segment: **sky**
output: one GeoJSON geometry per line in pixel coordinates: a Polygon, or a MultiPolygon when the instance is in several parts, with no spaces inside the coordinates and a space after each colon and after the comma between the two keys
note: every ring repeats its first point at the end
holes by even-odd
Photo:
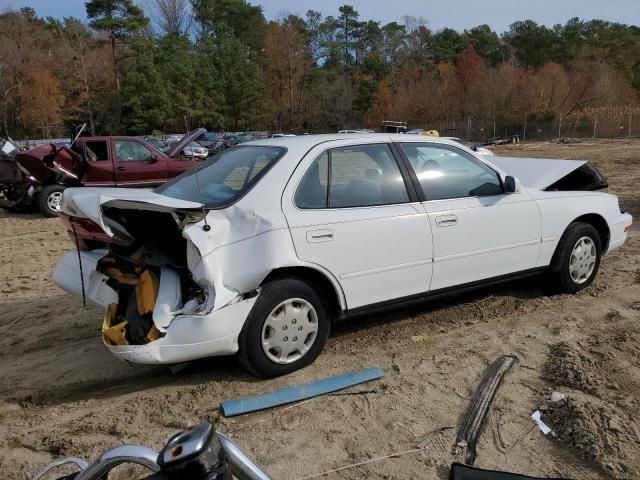
{"type": "MultiPolygon", "coordinates": [[[[267,19],[277,18],[286,13],[303,15],[309,9],[319,10],[323,15],[338,15],[338,7],[346,3],[353,5],[360,14],[361,19],[372,19],[387,23],[393,21],[400,21],[405,14],[424,18],[431,29],[437,30],[446,27],[450,27],[460,31],[478,25],[487,24],[497,31],[502,32],[507,29],[509,24],[517,20],[531,19],[539,23],[551,26],[557,23],[564,23],[569,19],[576,16],[586,20],[595,18],[635,25],[640,25],[640,0],[460,0],[446,1],[436,0],[325,0],[250,0],[250,3],[262,5],[267,19]]],[[[59,18],[70,15],[85,19],[84,0],[0,0],[0,11],[30,6],[42,17],[51,16],[59,18]]]]}

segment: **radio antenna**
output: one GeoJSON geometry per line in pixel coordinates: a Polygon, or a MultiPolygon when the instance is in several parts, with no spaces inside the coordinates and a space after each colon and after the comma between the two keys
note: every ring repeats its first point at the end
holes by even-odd
{"type": "Polygon", "coordinates": [[[85,122],[81,127],[80,129],[73,139],[72,138],[71,147],[72,147],[80,136],[86,127],[87,124],[85,122]]]}

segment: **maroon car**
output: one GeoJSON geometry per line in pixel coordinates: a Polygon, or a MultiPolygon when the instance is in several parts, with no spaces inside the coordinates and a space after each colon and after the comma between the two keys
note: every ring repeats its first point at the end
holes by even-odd
{"type": "Polygon", "coordinates": [[[72,186],[127,187],[149,188],[158,186],[179,174],[192,168],[196,159],[183,156],[183,150],[196,137],[204,133],[206,129],[198,129],[185,136],[164,153],[142,139],[124,136],[79,137],[69,145],[45,144],[10,158],[6,156],[1,160],[5,168],[0,169],[0,194],[4,197],[0,202],[0,207],[17,209],[33,203],[45,216],[57,216],[64,188],[72,186]]]}

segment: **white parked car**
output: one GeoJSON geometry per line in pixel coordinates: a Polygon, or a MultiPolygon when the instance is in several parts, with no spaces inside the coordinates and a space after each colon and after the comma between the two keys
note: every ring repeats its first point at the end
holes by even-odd
{"type": "Polygon", "coordinates": [[[205,159],[209,156],[209,149],[201,145],[194,141],[188,144],[183,150],[184,156],[205,159]]]}
{"type": "Polygon", "coordinates": [[[269,377],[287,373],[311,363],[322,351],[334,319],[518,277],[547,271],[563,292],[576,292],[592,283],[603,254],[623,245],[633,218],[620,210],[617,197],[597,190],[608,186],[598,171],[589,162],[491,157],[479,155],[452,140],[402,135],[374,134],[279,137],[233,147],[156,189],[68,188],[63,195],[63,220],[74,227],[80,250],[67,253],[52,275],[59,286],[106,308],[102,338],[114,355],[126,361],[151,364],[173,364],[203,357],[237,354],[243,366],[254,374],[269,377]]]}

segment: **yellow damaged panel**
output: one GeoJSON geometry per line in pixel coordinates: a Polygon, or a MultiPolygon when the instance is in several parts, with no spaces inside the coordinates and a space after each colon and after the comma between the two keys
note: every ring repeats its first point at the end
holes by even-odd
{"type": "Polygon", "coordinates": [[[159,288],[159,280],[157,276],[148,270],[145,270],[140,276],[140,281],[136,284],[135,291],[138,314],[143,315],[153,312],[158,294],[159,288]]]}
{"type": "Polygon", "coordinates": [[[125,337],[127,322],[126,320],[114,325],[111,324],[118,319],[116,319],[117,309],[118,305],[114,303],[109,305],[105,313],[102,328],[103,343],[108,346],[111,345],[127,345],[129,344],[125,337]]]}
{"type": "Polygon", "coordinates": [[[106,267],[101,270],[105,275],[121,284],[126,285],[138,285],[139,279],[135,274],[125,273],[121,272],[118,268],[112,267],[106,267]]]}
{"type": "Polygon", "coordinates": [[[147,334],[147,339],[151,342],[157,340],[163,336],[163,334],[153,325],[147,334]]]}

